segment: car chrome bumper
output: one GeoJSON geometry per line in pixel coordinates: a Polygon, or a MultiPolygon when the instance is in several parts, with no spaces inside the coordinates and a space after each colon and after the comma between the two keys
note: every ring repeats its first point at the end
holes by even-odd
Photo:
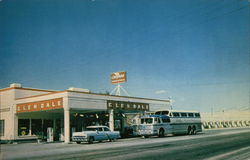
{"type": "Polygon", "coordinates": [[[72,137],[72,141],[75,142],[87,142],[88,141],[87,137],[81,136],[74,136],[76,137],[72,137]]]}

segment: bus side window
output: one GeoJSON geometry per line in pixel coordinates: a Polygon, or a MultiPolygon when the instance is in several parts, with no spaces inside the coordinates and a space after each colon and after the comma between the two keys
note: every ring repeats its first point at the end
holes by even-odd
{"type": "Polygon", "coordinates": [[[160,118],[155,118],[155,123],[161,123],[160,118]]]}
{"type": "Polygon", "coordinates": [[[170,116],[173,117],[173,115],[174,114],[170,113],[170,116]]]}
{"type": "Polygon", "coordinates": [[[169,111],[162,111],[162,115],[168,115],[169,111]]]}
{"type": "Polygon", "coordinates": [[[169,123],[170,122],[170,118],[168,117],[166,118],[164,118],[162,119],[163,123],[169,123]]]}
{"type": "Polygon", "coordinates": [[[145,119],[141,119],[141,124],[144,124],[145,123],[145,119]]]}
{"type": "Polygon", "coordinates": [[[170,118],[168,116],[167,121],[168,122],[170,122],[170,118]]]}
{"type": "Polygon", "coordinates": [[[188,117],[194,117],[194,114],[192,113],[188,113],[188,117]]]}
{"type": "Polygon", "coordinates": [[[155,112],[156,115],[161,115],[161,111],[157,111],[159,112],[155,112]]]}
{"type": "Polygon", "coordinates": [[[195,113],[195,117],[200,117],[200,114],[199,113],[195,113]]]}
{"type": "Polygon", "coordinates": [[[181,113],[181,117],[187,117],[187,113],[181,113]]]}
{"type": "Polygon", "coordinates": [[[173,112],[173,116],[176,117],[180,117],[179,113],[177,112],[173,112]]]}
{"type": "Polygon", "coordinates": [[[158,119],[158,123],[161,123],[161,119],[159,117],[158,119]]]}

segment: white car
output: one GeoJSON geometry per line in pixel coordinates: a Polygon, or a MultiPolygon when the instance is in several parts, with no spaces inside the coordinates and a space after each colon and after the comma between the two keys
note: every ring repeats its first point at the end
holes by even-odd
{"type": "Polygon", "coordinates": [[[112,131],[106,126],[88,126],[85,131],[79,132],[73,132],[72,139],[72,141],[78,143],[76,144],[80,144],[82,142],[89,142],[87,143],[91,144],[95,141],[99,141],[108,140],[110,141],[115,140],[118,138],[120,138],[120,132],[118,131],[112,131]]]}

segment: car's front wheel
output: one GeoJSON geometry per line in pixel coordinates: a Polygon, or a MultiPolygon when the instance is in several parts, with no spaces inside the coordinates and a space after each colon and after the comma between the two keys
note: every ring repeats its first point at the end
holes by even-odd
{"type": "Polygon", "coordinates": [[[115,140],[114,139],[109,137],[108,139],[110,143],[111,142],[115,140]]]}
{"type": "Polygon", "coordinates": [[[94,137],[90,137],[88,141],[89,144],[93,144],[94,140],[94,137]]]}
{"type": "Polygon", "coordinates": [[[79,144],[82,142],[78,141],[75,143],[79,144]]]}

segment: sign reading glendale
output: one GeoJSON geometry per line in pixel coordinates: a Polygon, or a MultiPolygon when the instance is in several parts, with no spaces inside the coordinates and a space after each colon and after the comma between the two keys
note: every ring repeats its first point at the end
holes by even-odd
{"type": "Polygon", "coordinates": [[[124,110],[130,110],[145,111],[149,111],[149,105],[148,103],[144,103],[130,102],[119,101],[107,100],[107,109],[111,109],[124,110]]]}
{"type": "Polygon", "coordinates": [[[112,73],[111,76],[111,83],[113,84],[122,83],[126,82],[127,78],[126,77],[126,72],[114,72],[116,73],[112,73]]]}
{"type": "Polygon", "coordinates": [[[17,104],[16,107],[16,111],[17,113],[24,112],[41,111],[46,110],[59,109],[63,108],[63,100],[62,98],[59,98],[55,99],[45,100],[43,101],[33,102],[21,104],[17,104]]]}

